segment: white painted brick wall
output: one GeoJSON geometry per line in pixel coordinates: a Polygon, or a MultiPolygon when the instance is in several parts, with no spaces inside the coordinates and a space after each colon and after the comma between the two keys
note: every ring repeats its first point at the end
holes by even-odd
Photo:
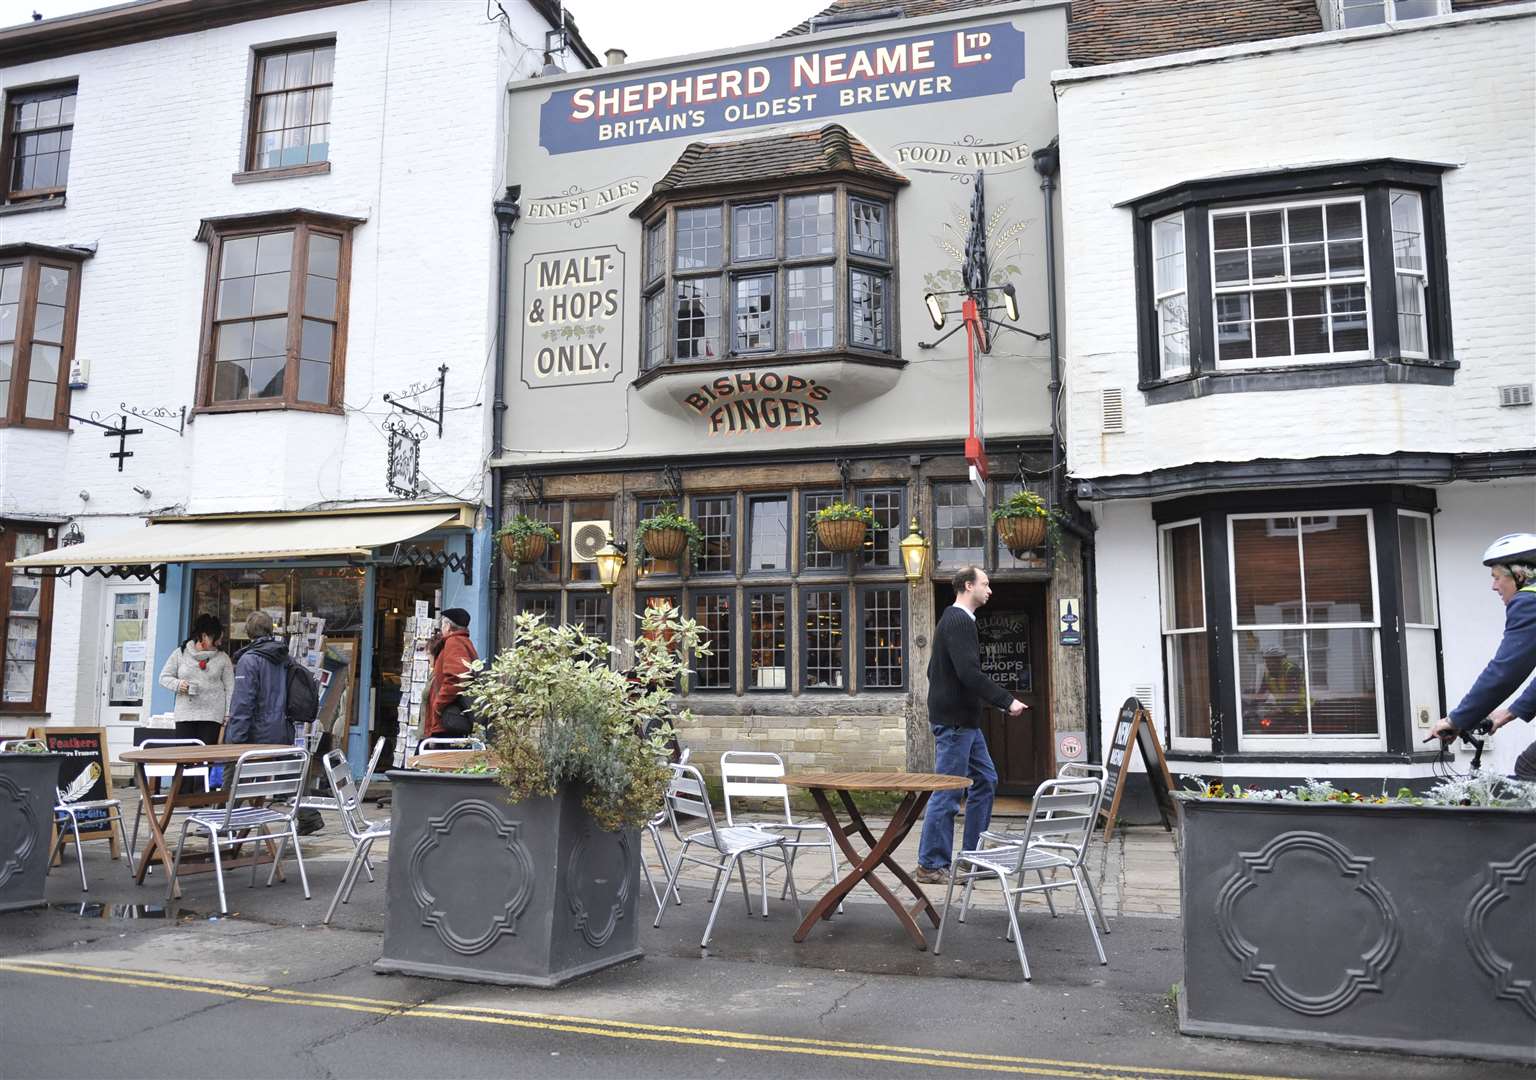
{"type": "Polygon", "coordinates": [[[1491,451],[1536,446],[1536,422],[1531,409],[1499,409],[1496,387],[1536,379],[1536,66],[1530,61],[1536,5],[1403,24],[1397,31],[1357,31],[1307,37],[1286,48],[1267,44],[1209,51],[1204,62],[1154,61],[1116,66],[1102,79],[1091,68],[1057,75],[1062,152],[1069,462],[1075,476],[1126,474],[1200,461],[1415,451],[1491,451]],[[1454,387],[1374,386],[1225,395],[1148,407],[1139,392],[1131,212],[1115,204],[1188,179],[1298,165],[1388,156],[1456,164],[1444,177],[1449,280],[1458,371],[1454,387]],[[1125,389],[1125,434],[1101,435],[1100,392],[1111,386],[1125,389]]]}
{"type": "MultiPolygon", "coordinates": [[[[79,94],[66,208],[0,218],[0,241],[97,246],[82,278],[76,354],[91,360],[90,389],[72,394],[71,412],[113,414],[121,404],[178,407],[192,405],[208,249],[193,239],[203,217],[300,207],[366,218],[354,233],[343,416],[274,412],[199,416],[183,438],[147,424],[122,474],[106,456],[109,441],[87,426],[68,433],[0,429],[0,516],[78,518],[91,540],[137,525],[143,512],[298,509],[327,501],[386,499],[385,393],[435,379],[438,364],[449,365],[445,433],[422,444],[422,472],[432,489],[474,502],[481,500],[489,427],[496,232],[490,202],[501,193],[507,81],[538,71],[545,21],[524,5],[510,4],[511,30],[486,21],[477,3],[362,2],[0,69],[0,88],[76,77],[79,94]],[[329,175],[238,185],[253,47],[331,34],[337,39],[329,175]]],[[[57,588],[49,693],[51,723],[92,722],[99,677],[100,579],[73,579],[57,588]]]]}

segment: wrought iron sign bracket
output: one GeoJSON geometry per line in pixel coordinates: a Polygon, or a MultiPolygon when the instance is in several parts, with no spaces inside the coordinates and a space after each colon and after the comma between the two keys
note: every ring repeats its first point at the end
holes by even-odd
{"type": "Polygon", "coordinates": [[[125,458],[134,456],[134,452],[126,450],[126,437],[143,434],[143,428],[128,428],[126,416],[117,417],[118,422],[115,426],[104,423],[95,417],[89,418],[68,414],[69,418],[77,422],[94,426],[103,429],[104,437],[119,439],[119,448],[115,451],[109,451],[108,457],[117,461],[119,473],[123,471],[125,458]]]}
{"type": "Polygon", "coordinates": [[[175,432],[179,437],[184,435],[188,407],[182,406],[176,409],[159,406],[144,408],[120,403],[119,408],[125,416],[131,415],[167,430],[175,432]],[[174,427],[168,421],[176,421],[174,427]]]}
{"type": "Polygon", "coordinates": [[[684,495],[681,473],[674,465],[666,465],[663,470],[663,479],[669,493],[676,501],[680,503],[684,495]]]}
{"type": "Polygon", "coordinates": [[[414,387],[400,395],[383,394],[383,401],[401,411],[415,416],[434,424],[437,429],[437,437],[442,438],[443,429],[446,376],[449,367],[445,364],[438,368],[439,375],[436,384],[438,398],[436,414],[427,413],[401,403],[400,398],[409,396],[414,399],[423,393],[433,390],[432,384],[419,388],[414,387]]]}
{"type": "Polygon", "coordinates": [[[535,475],[526,470],[519,479],[523,489],[523,501],[534,503],[542,503],[544,499],[544,485],[543,478],[535,475]]]}

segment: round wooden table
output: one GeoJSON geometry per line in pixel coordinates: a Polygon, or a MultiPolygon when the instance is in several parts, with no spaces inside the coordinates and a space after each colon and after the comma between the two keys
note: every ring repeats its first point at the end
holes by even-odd
{"type": "Polygon", "coordinates": [[[853,865],[853,869],[815,904],[794,935],[795,942],[803,942],[817,921],[831,918],[837,906],[858,883],[866,881],[884,899],[920,950],[927,950],[926,938],[913,916],[924,912],[936,928],[940,922],[939,912],[908,872],[890,857],[921,817],[928,800],[935,791],[969,788],[970,778],[943,774],[847,772],[817,775],[795,774],[783,777],[786,784],[809,789],[835,840],[853,865]],[[881,837],[876,838],[856,807],[852,792],[888,791],[905,794],[881,837]],[[916,899],[910,907],[873,872],[884,865],[916,899]],[[828,793],[835,792],[847,812],[849,823],[841,823],[828,793]],[[869,849],[863,855],[856,849],[851,838],[857,833],[869,849]]]}
{"type": "MultiPolygon", "coordinates": [[[[121,753],[119,760],[134,765],[136,781],[152,837],[142,853],[134,881],[142,884],[153,858],[158,856],[169,880],[173,867],[173,854],[165,833],[178,806],[200,805],[205,806],[223,803],[228,796],[221,792],[183,794],[180,789],[186,767],[233,764],[242,754],[253,751],[292,750],[294,746],[279,744],[209,744],[138,748],[121,753]],[[175,766],[169,790],[160,803],[161,812],[156,813],[157,797],[145,771],[145,765],[164,765],[175,766]]],[[[210,868],[184,859],[180,873],[198,873],[210,868]]],[[[173,885],[173,895],[180,896],[179,885],[173,885]]],[[[235,861],[228,861],[225,866],[240,865],[235,861]]],[[[275,853],[275,848],[269,843],[268,848],[275,853]]]]}

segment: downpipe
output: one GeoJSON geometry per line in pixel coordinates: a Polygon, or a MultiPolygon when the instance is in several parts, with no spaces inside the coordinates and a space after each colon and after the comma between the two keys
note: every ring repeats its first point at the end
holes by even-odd
{"type": "MultiPolygon", "coordinates": [[[[503,492],[499,468],[495,464],[504,452],[504,415],[508,408],[505,396],[505,375],[509,285],[509,250],[511,238],[521,214],[519,186],[508,186],[502,199],[493,200],[493,214],[497,223],[496,322],[493,359],[493,399],[490,466],[488,476],[491,491],[489,531],[492,536],[502,526],[503,492]]],[[[501,560],[493,540],[490,551],[491,610],[489,614],[488,655],[495,656],[499,646],[500,614],[503,608],[505,584],[501,560]]]]}

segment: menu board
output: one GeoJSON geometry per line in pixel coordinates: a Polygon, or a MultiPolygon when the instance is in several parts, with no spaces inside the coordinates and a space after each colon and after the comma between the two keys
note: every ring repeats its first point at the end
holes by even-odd
{"type": "Polygon", "coordinates": [[[1130,697],[1122,705],[1105,762],[1107,775],[1105,793],[1100,805],[1106,817],[1104,836],[1107,840],[1113,831],[1133,750],[1140,752],[1163,826],[1171,830],[1175,813],[1172,797],[1172,781],[1163,752],[1150,717],[1136,697],[1130,697]]]}
{"type": "MultiPolygon", "coordinates": [[[[108,765],[108,740],[105,728],[33,727],[28,732],[28,737],[42,740],[50,752],[64,755],[66,760],[61,763],[58,783],[63,802],[80,803],[111,799],[111,777],[108,765]]],[[[106,832],[111,835],[112,825],[106,810],[87,810],[78,812],[77,817],[81,834],[106,832]]]]}

